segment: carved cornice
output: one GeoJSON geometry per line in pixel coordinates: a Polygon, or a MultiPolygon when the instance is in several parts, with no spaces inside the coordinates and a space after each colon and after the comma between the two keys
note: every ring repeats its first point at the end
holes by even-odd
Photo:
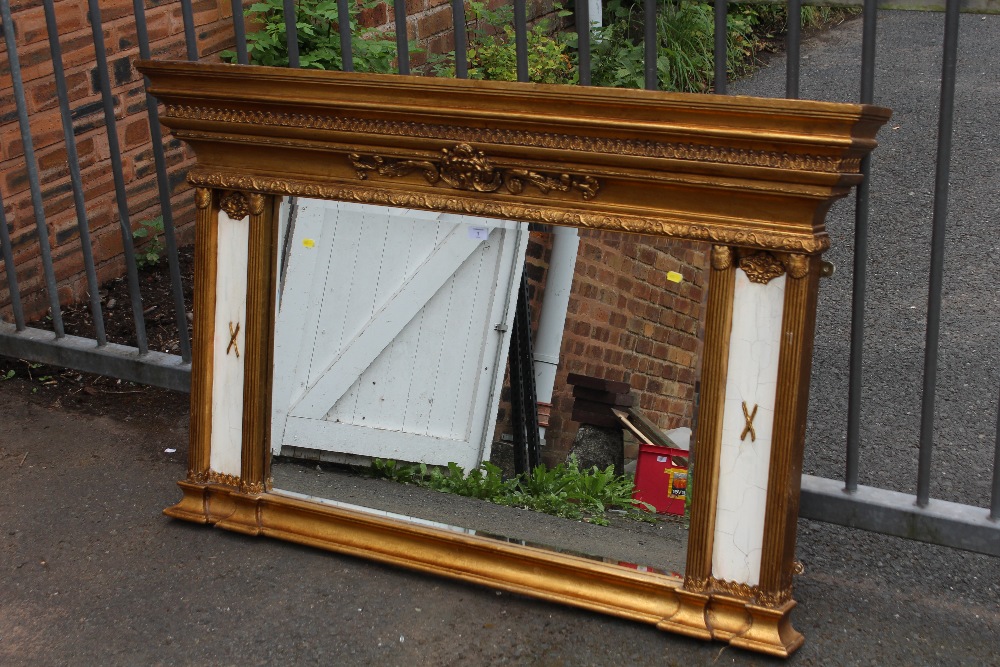
{"type": "Polygon", "coordinates": [[[526,168],[496,168],[485,154],[462,142],[452,148],[442,148],[440,160],[412,160],[350,154],[349,159],[359,179],[366,180],[370,171],[385,177],[405,176],[415,171],[420,172],[428,183],[435,185],[442,181],[454,189],[484,193],[495,192],[504,187],[509,194],[522,194],[526,183],[532,185],[545,195],[553,191],[566,192],[578,189],[585,200],[594,199],[600,187],[598,180],[590,176],[575,176],[565,173],[555,175],[539,173],[526,168]]]}
{"type": "Polygon", "coordinates": [[[735,222],[732,228],[694,223],[671,222],[643,217],[616,216],[590,213],[568,209],[553,209],[457,195],[406,192],[373,187],[318,184],[313,182],[236,174],[194,169],[188,173],[188,181],[194,186],[251,191],[270,194],[301,196],[405,208],[413,208],[552,224],[669,236],[728,245],[761,247],[782,251],[812,254],[826,250],[829,246],[828,236],[813,237],[749,230],[735,222]]]}
{"type": "Polygon", "coordinates": [[[262,126],[298,128],[405,137],[441,139],[462,142],[474,142],[623,155],[830,173],[857,172],[860,166],[860,156],[836,157],[679,142],[664,142],[577,136],[565,134],[503,129],[477,128],[330,115],[301,114],[267,111],[238,110],[171,104],[166,106],[164,117],[170,118],[262,126]]]}

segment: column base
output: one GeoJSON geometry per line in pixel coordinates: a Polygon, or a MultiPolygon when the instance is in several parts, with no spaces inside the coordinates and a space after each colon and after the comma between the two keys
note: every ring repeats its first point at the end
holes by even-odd
{"type": "Polygon", "coordinates": [[[748,631],[752,625],[752,618],[747,609],[747,600],[743,598],[717,594],[712,595],[707,610],[708,623],[714,639],[730,642],[734,638],[748,631]]]}
{"type": "Polygon", "coordinates": [[[679,601],[679,606],[676,612],[668,618],[660,621],[656,628],[699,639],[707,640],[713,638],[711,630],[706,620],[706,608],[711,598],[709,594],[691,592],[679,587],[674,593],[679,601]]]}
{"type": "Polygon", "coordinates": [[[790,612],[797,604],[793,599],[777,607],[765,607],[747,603],[744,607],[750,618],[750,625],[743,633],[729,640],[730,645],[741,648],[781,657],[788,657],[805,643],[803,635],[794,629],[791,624],[790,612]]]}
{"type": "Polygon", "coordinates": [[[181,501],[174,505],[163,510],[164,514],[170,517],[182,520],[203,524],[209,523],[207,504],[206,485],[184,481],[176,482],[184,494],[181,501]]]}

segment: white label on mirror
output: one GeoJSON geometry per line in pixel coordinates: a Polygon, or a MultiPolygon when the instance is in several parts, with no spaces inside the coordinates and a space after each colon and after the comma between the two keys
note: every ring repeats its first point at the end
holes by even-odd
{"type": "Polygon", "coordinates": [[[756,585],[759,580],[776,389],[785,283],[784,274],[765,284],[752,283],[742,270],[737,269],[721,447],[717,510],[713,554],[713,574],[718,579],[756,585]]]}
{"type": "Polygon", "coordinates": [[[212,404],[211,469],[219,473],[240,476],[241,470],[243,393],[245,346],[247,273],[249,230],[249,220],[234,221],[220,210],[218,225],[218,252],[212,404]]]}

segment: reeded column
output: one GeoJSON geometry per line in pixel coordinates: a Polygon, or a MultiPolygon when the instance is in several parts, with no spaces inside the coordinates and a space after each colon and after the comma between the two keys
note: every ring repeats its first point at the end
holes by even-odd
{"type": "Polygon", "coordinates": [[[246,343],[241,472],[240,490],[250,493],[264,493],[270,454],[268,440],[270,432],[273,337],[273,316],[275,297],[277,223],[275,197],[253,193],[249,195],[249,247],[247,267],[246,343]]]}
{"type": "Polygon", "coordinates": [[[728,246],[714,245],[711,250],[711,260],[702,371],[702,391],[697,432],[693,455],[693,473],[691,482],[693,494],[684,587],[678,590],[680,608],[671,618],[661,622],[660,627],[691,636],[707,638],[712,636],[706,617],[706,605],[709,599],[719,474],[720,455],[732,321],[735,272],[735,250],[728,246]]]}
{"type": "Polygon", "coordinates": [[[189,447],[188,480],[197,483],[204,482],[210,467],[214,349],[217,269],[218,235],[217,219],[219,210],[213,190],[208,188],[197,188],[195,192],[196,212],[195,228],[196,240],[194,279],[197,286],[193,301],[194,333],[191,390],[191,407],[189,447]]]}
{"type": "Polygon", "coordinates": [[[202,523],[208,523],[204,486],[210,475],[210,459],[211,455],[214,355],[218,237],[217,221],[219,210],[217,199],[212,189],[200,187],[195,189],[196,216],[195,223],[196,245],[194,275],[196,288],[193,301],[194,333],[192,356],[188,468],[187,479],[178,483],[184,494],[180,502],[163,510],[167,516],[202,523]]]}

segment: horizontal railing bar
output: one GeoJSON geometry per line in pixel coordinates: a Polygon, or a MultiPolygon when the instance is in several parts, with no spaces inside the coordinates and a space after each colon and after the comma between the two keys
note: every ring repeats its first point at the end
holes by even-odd
{"type": "MultiPolygon", "coordinates": [[[[844,492],[840,481],[803,474],[800,513],[801,517],[1000,557],[1000,522],[990,520],[986,509],[934,499],[923,509],[917,507],[913,495],[860,485],[855,493],[844,492]]],[[[183,363],[180,356],[156,352],[139,355],[137,348],[112,343],[98,348],[92,339],[69,335],[57,340],[52,332],[31,328],[16,333],[14,325],[0,322],[0,355],[123,379],[132,382],[185,392],[190,392],[190,364],[183,363]]]]}
{"type": "Polygon", "coordinates": [[[988,509],[935,499],[931,499],[925,508],[917,507],[914,495],[859,485],[855,492],[847,493],[839,481],[803,474],[801,488],[800,517],[989,555],[1000,556],[1000,522],[990,520],[988,509]]]}
{"type": "Polygon", "coordinates": [[[182,392],[190,392],[190,363],[184,363],[180,356],[152,351],[140,354],[138,348],[112,343],[98,347],[93,339],[69,335],[56,339],[52,332],[30,327],[18,333],[13,325],[0,322],[0,355],[4,356],[107,376],[145,385],[149,385],[182,392]]]}

